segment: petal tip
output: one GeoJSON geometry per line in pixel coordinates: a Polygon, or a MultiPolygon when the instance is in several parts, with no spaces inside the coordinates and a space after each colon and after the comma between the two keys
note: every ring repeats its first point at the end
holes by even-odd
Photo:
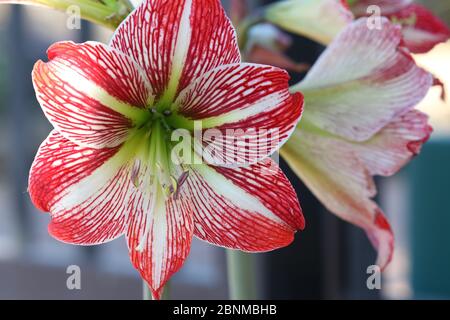
{"type": "Polygon", "coordinates": [[[407,149],[411,152],[413,157],[418,156],[420,153],[422,149],[423,144],[425,144],[430,138],[433,132],[434,131],[432,126],[428,125],[427,125],[424,131],[425,131],[425,135],[423,139],[415,141],[412,141],[407,144],[407,149]]]}
{"type": "Polygon", "coordinates": [[[386,270],[386,269],[392,260],[394,251],[394,237],[392,229],[387,219],[381,210],[377,209],[375,217],[374,224],[373,228],[367,232],[368,236],[372,243],[375,248],[377,249],[378,253],[376,264],[379,266],[382,271],[386,270]]]}

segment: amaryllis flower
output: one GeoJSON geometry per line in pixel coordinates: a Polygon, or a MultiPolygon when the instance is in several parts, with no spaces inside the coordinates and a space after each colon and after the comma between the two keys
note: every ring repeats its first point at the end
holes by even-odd
{"type": "Polygon", "coordinates": [[[415,3],[411,0],[355,0],[348,1],[352,9],[356,16],[364,16],[368,14],[373,14],[373,12],[367,12],[367,8],[372,5],[380,6],[382,15],[387,17],[394,23],[402,25],[404,38],[404,45],[414,53],[425,53],[431,50],[436,45],[450,39],[450,31],[449,27],[424,6],[415,3]]]}
{"type": "Polygon", "coordinates": [[[361,18],[345,29],[325,51],[302,82],[292,88],[293,92],[301,90],[305,97],[305,111],[301,122],[292,137],[282,150],[283,157],[304,182],[329,210],[341,218],[364,229],[372,243],[378,250],[378,265],[383,268],[389,263],[393,250],[393,234],[386,218],[382,211],[372,199],[376,194],[373,175],[389,176],[394,174],[419,153],[422,145],[429,137],[432,130],[425,115],[413,108],[425,97],[433,81],[432,76],[418,67],[406,49],[401,47],[402,35],[400,27],[383,18],[381,30],[368,30],[367,19],[361,18]]]}
{"type": "Polygon", "coordinates": [[[325,44],[330,43],[337,34],[344,29],[347,25],[353,21],[354,17],[344,0],[283,0],[270,5],[265,12],[265,18],[272,23],[277,25],[289,31],[312,39],[320,43],[325,44]]]}
{"type": "Polygon", "coordinates": [[[159,298],[163,287],[172,274],[180,268],[188,255],[193,235],[216,245],[253,252],[266,251],[289,245],[296,230],[304,228],[304,221],[295,192],[277,165],[266,157],[281,146],[294,129],[301,115],[303,95],[288,93],[288,73],[274,67],[241,63],[235,33],[218,0],[147,0],[133,12],[117,30],[109,46],[94,42],[79,44],[61,41],[48,49],[49,62],[37,62],[33,71],[33,80],[38,99],[45,114],[55,129],[40,148],[30,172],[29,189],[33,203],[39,208],[51,214],[50,234],[61,241],[73,244],[90,245],[104,243],[122,235],[126,236],[132,262],[152,289],[155,298],[159,298]],[[177,146],[171,138],[176,129],[183,128],[193,135],[196,146],[203,146],[208,140],[198,141],[198,132],[194,132],[195,120],[200,120],[204,131],[213,128],[215,132],[224,133],[231,130],[241,130],[241,134],[228,139],[210,141],[215,147],[222,146],[239,158],[245,157],[247,166],[221,166],[197,162],[189,163],[175,161],[173,149],[177,146]],[[254,142],[242,151],[242,142],[248,140],[254,142]]]}

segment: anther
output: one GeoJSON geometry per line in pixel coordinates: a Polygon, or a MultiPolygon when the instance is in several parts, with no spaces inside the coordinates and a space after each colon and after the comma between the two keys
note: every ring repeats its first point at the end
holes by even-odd
{"type": "Polygon", "coordinates": [[[176,183],[176,187],[177,187],[175,191],[174,192],[173,196],[174,200],[179,200],[180,190],[182,186],[186,181],[189,175],[189,171],[184,171],[178,179],[178,180],[176,183]]]}

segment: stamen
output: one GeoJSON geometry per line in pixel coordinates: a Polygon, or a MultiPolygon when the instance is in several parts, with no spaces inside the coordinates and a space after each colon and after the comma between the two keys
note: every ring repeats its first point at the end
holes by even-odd
{"type": "Polygon", "coordinates": [[[182,173],[177,182],[177,188],[173,195],[174,199],[178,201],[179,195],[181,188],[186,181],[189,175],[189,170],[188,172],[187,170],[182,173]]]}
{"type": "Polygon", "coordinates": [[[172,176],[170,176],[171,184],[169,188],[169,190],[170,194],[174,194],[178,189],[178,187],[177,180],[172,176]]]}
{"type": "Polygon", "coordinates": [[[131,180],[136,189],[137,188],[138,188],[140,183],[139,178],[140,171],[141,167],[141,162],[138,158],[134,163],[131,174],[131,180]]]}
{"type": "Polygon", "coordinates": [[[167,132],[171,132],[172,130],[168,124],[166,123],[167,122],[163,120],[162,123],[164,127],[167,132]]]}
{"type": "Polygon", "coordinates": [[[179,177],[178,184],[180,188],[183,184],[184,184],[187,179],[189,175],[189,171],[187,170],[182,173],[183,174],[179,177]]]}

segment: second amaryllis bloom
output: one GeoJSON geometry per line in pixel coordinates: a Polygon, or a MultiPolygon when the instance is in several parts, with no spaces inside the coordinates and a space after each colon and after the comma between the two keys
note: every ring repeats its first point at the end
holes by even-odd
{"type": "Polygon", "coordinates": [[[292,92],[303,91],[305,98],[305,110],[301,123],[281,152],[283,157],[309,188],[328,209],[339,217],[364,229],[378,253],[377,264],[384,269],[391,259],[394,247],[394,237],[386,216],[372,198],[376,196],[376,187],[373,179],[374,175],[389,176],[395,174],[416,155],[420,152],[421,147],[429,138],[432,130],[428,123],[428,117],[414,108],[425,96],[433,83],[433,77],[417,66],[407,49],[402,46],[402,32],[400,27],[391,23],[385,18],[381,19],[382,29],[368,30],[366,18],[361,18],[350,25],[335,39],[320,57],[302,82],[291,88],[292,92]]]}
{"type": "Polygon", "coordinates": [[[325,45],[329,44],[354,18],[369,16],[368,28],[380,28],[379,21],[382,16],[387,17],[391,22],[402,26],[404,46],[414,53],[425,53],[431,50],[436,45],[450,39],[450,30],[448,26],[425,7],[410,0],[284,0],[270,5],[265,11],[265,18],[272,23],[284,29],[307,37],[325,45]]]}
{"type": "Polygon", "coordinates": [[[169,1],[147,0],[129,16],[116,32],[109,46],[94,42],[79,44],[64,41],[51,46],[48,51],[49,62],[37,62],[33,71],[33,81],[38,99],[45,114],[55,129],[41,146],[31,169],[29,189],[33,203],[53,217],[48,230],[56,239],[73,244],[90,245],[104,243],[122,235],[126,236],[132,262],[150,286],[155,298],[159,298],[163,287],[172,274],[180,268],[188,255],[193,235],[216,245],[253,252],[267,251],[288,245],[293,239],[295,231],[304,227],[303,216],[295,193],[289,182],[275,163],[266,157],[278,149],[293,131],[302,113],[303,95],[288,93],[288,73],[275,67],[241,63],[235,33],[218,0],[177,0],[169,1]],[[185,156],[173,152],[177,142],[172,139],[177,129],[183,129],[193,140],[192,162],[180,160],[185,156]],[[225,157],[225,164],[213,162],[218,154],[225,157]],[[202,132],[195,131],[198,120],[202,126],[202,132]],[[214,128],[214,139],[206,132],[214,128]],[[201,155],[207,163],[201,163],[201,155]]]}

